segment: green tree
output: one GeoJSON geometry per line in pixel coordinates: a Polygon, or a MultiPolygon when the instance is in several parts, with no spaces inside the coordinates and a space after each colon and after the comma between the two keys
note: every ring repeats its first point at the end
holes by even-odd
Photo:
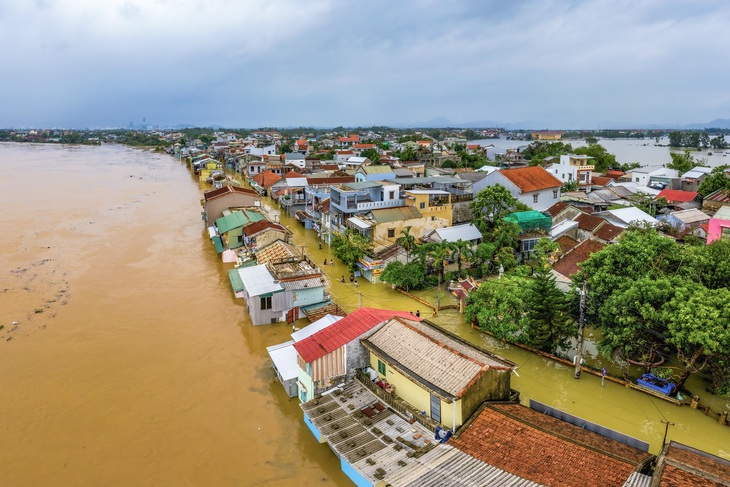
{"type": "Polygon", "coordinates": [[[410,233],[412,226],[407,226],[401,230],[401,236],[395,239],[395,243],[403,249],[406,253],[406,262],[408,263],[410,260],[410,254],[416,246],[416,238],[412,235],[410,233]]]}
{"type": "Polygon", "coordinates": [[[568,337],[574,335],[576,330],[573,321],[568,312],[568,303],[563,292],[557,288],[556,280],[548,265],[539,265],[527,287],[525,295],[526,315],[524,322],[524,333],[523,340],[534,347],[553,354],[560,348],[566,348],[568,337]]]}
{"type": "Polygon", "coordinates": [[[459,239],[455,242],[451,242],[448,249],[450,252],[449,257],[457,263],[458,269],[458,276],[461,277],[462,271],[462,266],[464,262],[471,263],[471,260],[474,254],[471,243],[459,239]]]}
{"type": "Polygon", "coordinates": [[[474,197],[470,205],[473,217],[472,223],[486,236],[502,219],[510,213],[517,211],[528,211],[530,208],[516,199],[503,185],[496,184],[479,191],[474,197]]]}
{"type": "Polygon", "coordinates": [[[412,262],[405,265],[398,261],[394,261],[387,264],[380,277],[382,281],[393,285],[404,290],[409,291],[412,289],[419,289],[425,286],[426,280],[426,269],[417,262],[412,262]]]}
{"type": "Polygon", "coordinates": [[[371,252],[372,245],[372,241],[348,228],[343,235],[333,234],[331,241],[331,247],[334,255],[344,263],[352,273],[355,271],[357,262],[367,254],[371,252]]]}
{"type": "Polygon", "coordinates": [[[607,151],[604,147],[599,144],[590,144],[585,147],[580,147],[575,150],[575,154],[593,157],[593,161],[592,161],[596,171],[603,173],[610,167],[615,167],[617,164],[615,156],[607,151]]]}
{"type": "Polygon", "coordinates": [[[607,298],[599,309],[598,318],[603,337],[598,347],[609,356],[617,356],[622,360],[643,364],[647,369],[653,364],[661,362],[661,357],[667,348],[663,332],[663,325],[661,321],[662,306],[675,296],[675,286],[683,284],[681,280],[664,278],[658,279],[644,277],[637,280],[629,280],[607,298]]]}
{"type": "Polygon", "coordinates": [[[730,179],[727,174],[730,174],[730,165],[723,165],[715,167],[700,185],[698,189],[699,194],[704,197],[720,189],[730,188],[730,179]]]}
{"type": "Polygon", "coordinates": [[[525,319],[525,279],[506,276],[502,278],[486,280],[468,296],[465,311],[467,321],[476,324],[481,330],[490,332],[498,339],[509,341],[519,341],[525,319]]]}
{"type": "Polygon", "coordinates": [[[683,133],[678,131],[674,131],[669,133],[669,143],[670,147],[682,147],[683,145],[682,141],[683,137],[683,133]]]}
{"type": "Polygon", "coordinates": [[[706,159],[696,160],[691,154],[689,150],[686,150],[682,153],[671,152],[670,154],[672,161],[667,166],[668,168],[677,170],[681,174],[687,172],[697,166],[706,166],[706,159]]]}
{"type": "Polygon", "coordinates": [[[663,307],[664,320],[667,325],[667,341],[676,348],[678,357],[684,366],[684,370],[677,381],[672,394],[682,387],[691,373],[703,370],[711,358],[726,355],[730,347],[730,291],[726,288],[711,290],[704,288],[689,288],[677,289],[675,297],[663,307]]]}
{"type": "Polygon", "coordinates": [[[395,155],[399,160],[403,162],[412,161],[418,161],[418,153],[414,148],[410,146],[406,146],[402,151],[396,151],[395,155]]]}
{"type": "Polygon", "coordinates": [[[375,163],[378,164],[380,160],[380,156],[378,150],[374,148],[370,148],[364,150],[360,152],[361,157],[366,157],[375,163]]]}

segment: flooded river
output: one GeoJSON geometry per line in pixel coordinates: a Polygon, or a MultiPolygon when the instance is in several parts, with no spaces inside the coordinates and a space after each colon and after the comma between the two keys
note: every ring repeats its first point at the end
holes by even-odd
{"type": "MultiPolygon", "coordinates": [[[[242,304],[233,298],[225,270],[211,246],[200,219],[200,188],[184,165],[170,157],[119,146],[88,147],[0,144],[0,194],[6,210],[0,216],[0,326],[0,384],[3,398],[0,413],[0,486],[144,485],[149,486],[350,485],[329,448],[316,442],[303,423],[296,400],[287,398],[271,370],[265,346],[286,341],[292,328],[284,324],[252,328],[242,304]]],[[[652,443],[652,452],[661,446],[664,419],[674,422],[668,437],[730,459],[730,429],[687,407],[677,407],[634,391],[587,376],[575,381],[569,369],[487,338],[465,326],[459,313],[449,312],[433,319],[441,325],[516,362],[520,367],[512,383],[526,402],[530,397],[652,443]]],[[[336,282],[347,270],[336,262],[326,267],[334,299],[349,312],[362,305],[424,312],[423,306],[388,288],[361,281],[358,289],[336,282]]],[[[319,251],[315,236],[284,215],[280,219],[295,232],[295,244],[306,245],[316,263],[330,258],[327,247],[319,251]]]]}

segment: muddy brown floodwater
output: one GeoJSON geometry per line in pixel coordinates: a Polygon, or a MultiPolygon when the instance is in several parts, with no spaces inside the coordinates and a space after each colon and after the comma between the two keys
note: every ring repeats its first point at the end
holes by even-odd
{"type": "MultiPolygon", "coordinates": [[[[273,373],[264,347],[289,340],[292,327],[282,324],[253,327],[241,303],[233,297],[224,267],[213,250],[200,218],[201,188],[185,166],[169,156],[117,146],[84,147],[0,143],[0,256],[0,460],[0,486],[255,486],[351,486],[328,446],[318,444],[305,426],[296,399],[288,399],[273,373]]],[[[525,404],[532,398],[650,443],[652,454],[661,448],[665,419],[676,424],[669,429],[670,438],[730,459],[730,429],[688,407],[678,407],[625,387],[585,374],[580,380],[573,380],[572,369],[489,338],[467,327],[458,312],[444,312],[433,320],[448,329],[517,363],[519,372],[511,380],[525,404]]],[[[326,267],[333,297],[347,312],[357,308],[360,293],[365,306],[426,312],[421,305],[386,286],[361,281],[358,289],[336,282],[347,270],[337,262],[326,267]]],[[[327,247],[319,251],[314,232],[307,231],[284,214],[280,220],[294,232],[295,245],[306,246],[316,263],[332,257],[327,247]]],[[[418,292],[423,299],[436,301],[435,290],[418,292]]],[[[716,409],[730,408],[729,400],[716,398],[716,409]]],[[[701,380],[689,386],[706,397],[701,380]]]]}
{"type": "Polygon", "coordinates": [[[0,215],[0,370],[0,485],[7,486],[130,486],[223,486],[350,485],[329,449],[318,444],[303,424],[297,402],[289,400],[273,377],[264,345],[288,339],[289,326],[253,329],[239,304],[234,302],[225,274],[202,229],[199,188],[186,168],[171,157],[118,146],[88,147],[0,144],[0,195],[4,210],[0,215]]]}

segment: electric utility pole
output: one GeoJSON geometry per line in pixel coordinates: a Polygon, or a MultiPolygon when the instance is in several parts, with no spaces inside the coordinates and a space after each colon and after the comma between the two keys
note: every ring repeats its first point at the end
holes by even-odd
{"type": "Polygon", "coordinates": [[[585,304],[587,292],[586,291],[586,282],[584,281],[581,294],[579,309],[579,326],[577,342],[577,351],[574,360],[575,365],[574,378],[579,380],[581,373],[581,365],[583,349],[583,340],[585,321],[585,304]]]}

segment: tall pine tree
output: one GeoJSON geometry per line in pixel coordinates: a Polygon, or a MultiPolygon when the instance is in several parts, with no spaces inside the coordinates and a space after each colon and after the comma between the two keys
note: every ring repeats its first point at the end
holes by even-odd
{"type": "Polygon", "coordinates": [[[526,297],[527,310],[526,325],[521,336],[523,341],[538,349],[554,354],[558,348],[565,347],[568,337],[575,334],[575,328],[574,323],[568,312],[568,303],[565,295],[557,287],[555,277],[551,274],[549,266],[543,263],[536,270],[527,290],[526,297]]]}

